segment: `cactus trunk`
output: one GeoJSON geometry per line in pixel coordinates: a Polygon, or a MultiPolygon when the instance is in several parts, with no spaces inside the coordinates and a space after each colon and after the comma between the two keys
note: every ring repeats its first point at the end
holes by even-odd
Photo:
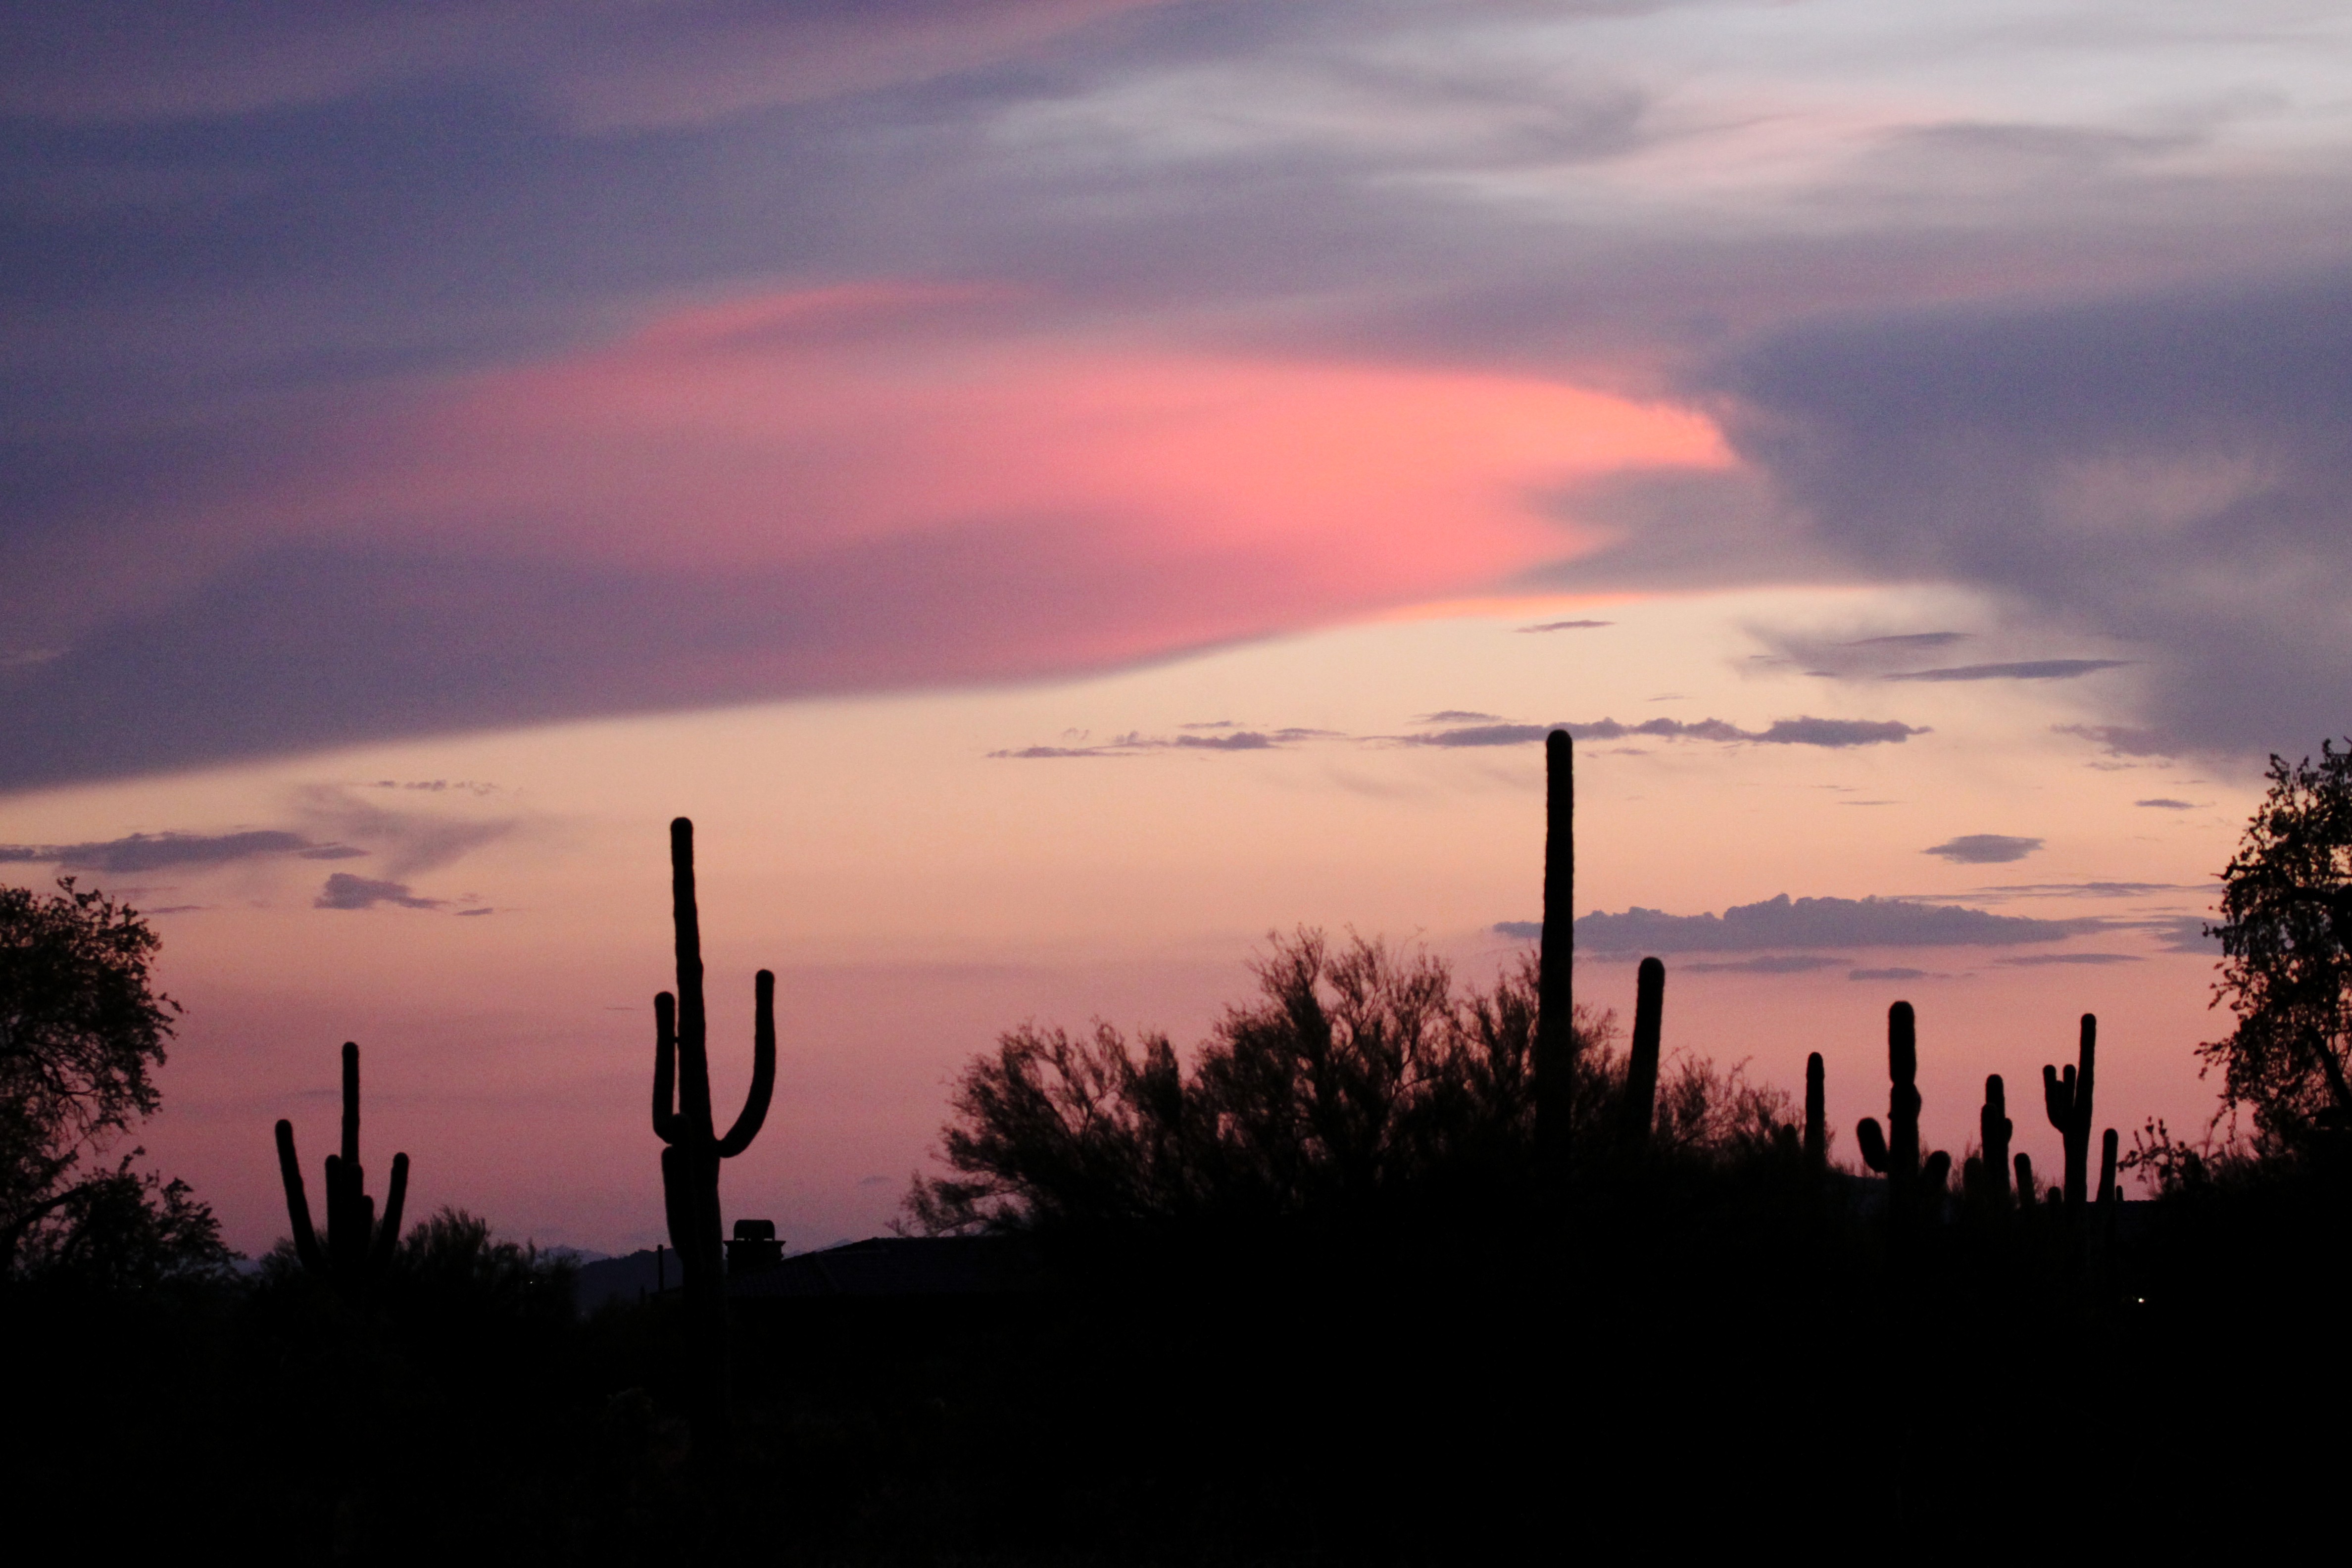
{"type": "Polygon", "coordinates": [[[1556,1220],[1563,1216],[1570,1154],[1577,1041],[1573,1031],[1574,794],[1572,741],[1566,730],[1553,730],[1547,737],[1546,832],[1537,1026],[1535,1042],[1538,1153],[1541,1184],[1556,1220]]]}
{"type": "Polygon", "coordinates": [[[2046,1114],[2053,1127],[2061,1132],[2064,1154],[2063,1196],[2066,1209],[2078,1219],[2088,1199],[2088,1152],[2094,1113],[2093,1100],[2096,1037],[2096,1016],[2084,1013],[2080,1021],[2078,1065],[2066,1068],[2062,1077],[2057,1068],[2046,1065],[2042,1070],[2046,1114]]]}
{"type": "Polygon", "coordinates": [[[379,1223],[373,1199],[366,1194],[360,1156],[360,1079],[358,1046],[346,1041],[341,1053],[342,1109],[340,1152],[324,1160],[327,1237],[322,1247],[313,1226],[290,1121],[281,1119],[276,1125],[276,1141],[293,1241],[305,1271],[332,1281],[339,1289],[354,1298],[370,1290],[388,1268],[397,1242],[410,1163],[405,1152],[395,1153],[383,1214],[379,1223]]]}
{"type": "Polygon", "coordinates": [[[1645,956],[1638,967],[1636,1009],[1622,1107],[1623,1142],[1629,1151],[1637,1154],[1646,1150],[1652,1133],[1660,1058],[1664,968],[1660,959],[1645,956]]]}
{"type": "Polygon", "coordinates": [[[764,969],[756,974],[753,1079],[742,1110],[723,1138],[716,1132],[712,1111],[691,822],[682,816],[670,825],[677,992],[656,996],[656,1047],[653,1104],[653,1128],[665,1145],[661,1158],[666,1215],[673,1248],[679,1258],[692,1348],[691,1414],[706,1456],[726,1439],[728,1379],[723,1231],[719,1193],[720,1161],[744,1152],[760,1131],[772,1100],[775,1070],[773,974],[764,969]]]}
{"type": "Polygon", "coordinates": [[[1985,1084],[1985,1099],[1979,1120],[1982,1169],[1980,1178],[1985,1201],[1997,1210],[2006,1210],[2011,1205],[2011,1142],[2013,1127],[2006,1113],[2004,1082],[1998,1074],[1988,1076],[1985,1084]]]}

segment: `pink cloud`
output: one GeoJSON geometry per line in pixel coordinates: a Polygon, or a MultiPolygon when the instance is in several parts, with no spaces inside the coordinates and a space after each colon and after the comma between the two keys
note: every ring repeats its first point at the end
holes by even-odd
{"type": "Polygon", "coordinates": [[[435,385],[405,412],[329,443],[332,458],[264,509],[281,529],[510,557],[543,557],[635,570],[768,573],[853,551],[919,549],[929,540],[1083,560],[1144,619],[1140,640],[1219,636],[1479,586],[1576,543],[1537,503],[1549,490],[1607,469],[1727,462],[1715,428],[1701,416],[1525,375],[1256,355],[1033,333],[985,290],[866,283],[680,310],[606,347],[435,385]]]}

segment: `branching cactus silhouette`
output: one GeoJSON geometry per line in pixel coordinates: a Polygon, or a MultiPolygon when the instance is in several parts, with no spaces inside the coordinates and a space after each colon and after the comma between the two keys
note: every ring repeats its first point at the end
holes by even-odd
{"type": "Polygon", "coordinates": [[[1577,1038],[1573,1031],[1574,801],[1572,739],[1566,730],[1553,730],[1547,737],[1546,834],[1535,1050],[1538,1154],[1540,1183],[1556,1215],[1562,1212],[1569,1166],[1577,1038]]]}
{"type": "Polygon", "coordinates": [[[2046,1115],[2052,1126],[2061,1132],[2064,1152],[2064,1202],[2068,1211],[2078,1215],[2086,1202],[2088,1187],[2088,1154],[2094,1111],[2093,1099],[2097,1025],[2095,1016],[2086,1013],[2081,1016],[2078,1065],[2065,1068],[2062,1079],[2059,1068],[2046,1064],[2042,1070],[2046,1115]]]}
{"type": "Polygon", "coordinates": [[[406,1152],[395,1153],[383,1218],[378,1222],[373,1199],[366,1194],[360,1156],[360,1067],[358,1045],[347,1041],[341,1050],[342,1108],[340,1152],[325,1157],[327,1237],[323,1248],[314,1230],[290,1121],[282,1119],[276,1123],[276,1142],[294,1245],[304,1269],[354,1296],[368,1290],[387,1269],[397,1241],[410,1164],[406,1152]]]}
{"type": "Polygon", "coordinates": [[[1825,1073],[1823,1058],[1818,1051],[1808,1056],[1806,1073],[1804,1140],[1804,1155],[1809,1168],[1817,1171],[1825,1170],[1827,1155],[1827,1128],[1825,1108],[1825,1073]]]}
{"type": "Polygon", "coordinates": [[[774,977],[765,969],[756,974],[752,1079],[744,1107],[724,1136],[717,1134],[712,1111],[691,822],[681,816],[670,825],[677,990],[656,996],[656,1047],[653,1089],[653,1129],[665,1145],[661,1158],[667,1227],[681,1266],[688,1311],[697,1343],[696,1413],[712,1437],[724,1414],[726,1392],[724,1258],[719,1183],[721,1161],[743,1153],[760,1132],[772,1100],[775,1073],[774,977]]]}
{"type": "Polygon", "coordinates": [[[1916,1087],[1916,1017],[1909,1003],[1899,1001],[1891,1005],[1888,1016],[1888,1053],[1890,1094],[1888,1128],[1883,1131],[1875,1119],[1865,1118],[1856,1129],[1864,1163],[1887,1178],[1890,1221],[1899,1227],[1909,1223],[1918,1213],[1922,1196],[1940,1195],[1949,1176],[1950,1155],[1939,1151],[1921,1161],[1918,1128],[1921,1098],[1916,1087]]]}
{"type": "Polygon", "coordinates": [[[1638,968],[1635,1019],[1631,1040],[1626,1079],[1621,1107],[1623,1142],[1630,1152],[1638,1155],[1647,1149],[1652,1134],[1660,1058],[1663,1002],[1665,973],[1663,963],[1654,956],[1643,958],[1638,968]]]}

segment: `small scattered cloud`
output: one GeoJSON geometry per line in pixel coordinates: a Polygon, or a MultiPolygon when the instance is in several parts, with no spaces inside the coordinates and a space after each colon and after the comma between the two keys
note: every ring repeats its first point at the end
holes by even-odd
{"type": "Polygon", "coordinates": [[[1578,629],[1598,629],[1611,626],[1616,624],[1611,621],[1590,619],[1573,619],[1529,626],[1517,628],[1519,633],[1545,633],[1578,629]]]}
{"type": "MultiPolygon", "coordinates": [[[[298,793],[299,812],[335,842],[352,841],[370,846],[380,858],[384,874],[394,879],[447,867],[472,851],[509,835],[520,824],[512,817],[482,818],[449,815],[441,810],[410,811],[382,806],[341,785],[310,786],[298,793]]],[[[373,786],[436,795],[454,791],[478,795],[496,786],[427,781],[395,785],[385,780],[373,786]]]]}
{"type": "Polygon", "coordinates": [[[2109,659],[2049,659],[1992,663],[1888,674],[1879,678],[1888,681],[1941,682],[1977,681],[1999,679],[2045,680],[2072,679],[2107,669],[2123,667],[2135,661],[2109,659]]]}
{"type": "Polygon", "coordinates": [[[495,912],[493,909],[486,907],[457,910],[454,912],[459,917],[463,918],[487,916],[495,912]]]}
{"type": "Polygon", "coordinates": [[[1475,710],[1442,710],[1434,712],[1415,716],[1412,721],[1417,724],[1459,724],[1503,721],[1501,716],[1475,710]]]}
{"type": "Polygon", "coordinates": [[[1763,955],[1745,960],[1718,962],[1692,962],[1680,966],[1690,972],[1729,972],[1774,974],[1807,973],[1839,964],[1843,961],[1819,955],[1763,955]]]}
{"type": "Polygon", "coordinates": [[[2032,967],[2053,965],[2075,965],[2100,966],[2144,962],[2140,955],[2103,952],[2075,952],[2021,955],[2003,958],[1993,961],[2000,965],[2015,967],[2032,967]]]}
{"type": "Polygon", "coordinates": [[[250,830],[212,835],[169,831],[152,834],[137,833],[109,840],[55,846],[0,845],[0,862],[53,863],[67,870],[89,870],[106,873],[135,873],[172,868],[203,868],[288,854],[310,859],[336,859],[366,855],[367,851],[337,843],[320,843],[285,830],[250,830]]]}
{"type": "Polygon", "coordinates": [[[2138,807],[2168,810],[2186,810],[2196,809],[2195,803],[2168,797],[2153,797],[2135,801],[2135,805],[2138,807]]]}
{"type": "Polygon", "coordinates": [[[1542,934],[1542,926],[1540,921],[1507,921],[1495,923],[1490,929],[1496,934],[1517,940],[1539,940],[1542,934]]]}
{"type": "Polygon", "coordinates": [[[2191,914],[2163,916],[2132,923],[2158,937],[2159,949],[2164,952],[2212,955],[2221,952],[2221,944],[2218,936],[2211,934],[2211,923],[2208,916],[2191,914]]]}
{"type": "Polygon", "coordinates": [[[2169,737],[2156,729],[2110,725],[2062,724],[2051,726],[2051,732],[2091,741],[2102,747],[2108,755],[2126,757],[2168,756],[2175,755],[2179,748],[2169,737]]]}
{"type": "Polygon", "coordinates": [[[2172,893],[2210,891],[2205,885],[2124,881],[2093,880],[2077,882],[1995,885],[1971,889],[1968,897],[1998,900],[2041,897],[2079,897],[2109,898],[2142,897],[2172,893]]]}
{"type": "Polygon", "coordinates": [[[386,880],[369,879],[341,872],[331,874],[319,896],[314,900],[314,908],[341,910],[364,910],[383,903],[414,910],[441,908],[446,900],[415,897],[407,884],[386,880]]]}
{"type": "Polygon", "coordinates": [[[1072,746],[1040,745],[988,752],[989,758],[1003,760],[1036,760],[1130,756],[1162,751],[1255,752],[1280,749],[1310,740],[1349,738],[1336,731],[1297,727],[1270,731],[1238,730],[1220,734],[1182,733],[1160,738],[1133,731],[1101,743],[1072,746]]]}
{"type": "Polygon", "coordinates": [[[1852,982],[1909,982],[1931,977],[1930,972],[1912,967],[1890,966],[1875,968],[1856,968],[1850,970],[1846,979],[1852,982]]]}
{"type": "Polygon", "coordinates": [[[856,1185],[862,1188],[868,1188],[893,1184],[894,1177],[879,1174],[872,1174],[859,1179],[856,1185]]]}
{"type": "Polygon", "coordinates": [[[2042,838],[1990,834],[1974,834],[1957,837],[1926,849],[1923,853],[1938,857],[1955,864],[1990,864],[2014,862],[2041,849],[2045,842],[2042,838]]]}
{"type": "Polygon", "coordinates": [[[1894,648],[1907,651],[1923,651],[1952,645],[1969,639],[1969,634],[1953,631],[1887,635],[1852,640],[1837,646],[1851,649],[1869,649],[1894,648]]]}

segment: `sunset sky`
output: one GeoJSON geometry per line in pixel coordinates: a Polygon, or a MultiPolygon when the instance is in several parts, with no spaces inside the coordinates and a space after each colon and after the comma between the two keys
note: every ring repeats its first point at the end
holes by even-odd
{"type": "Polygon", "coordinates": [[[2191,1047],[2221,1030],[2202,920],[2273,753],[2345,732],[2352,679],[2352,14],[2312,4],[1604,4],[1079,0],[133,5],[0,6],[0,878],[101,886],[152,914],[184,1021],[143,1145],[257,1252],[285,1230],[268,1126],[291,1115],[314,1163],[332,1132],[337,1044],[362,1043],[371,1173],[410,1152],[413,1207],[461,1203],[517,1237],[615,1252],[661,1236],[648,1004],[667,984],[666,822],[698,821],[720,1100],[749,1078],[751,972],[777,971],[782,1048],[769,1129],[723,1178],[727,1215],[772,1216],[795,1247],[876,1233],[928,1157],[955,1068],[1010,1025],[1098,1017],[1199,1039],[1273,931],[1306,923],[1425,943],[1485,984],[1539,915],[1542,729],[1580,736],[1580,994],[1627,1012],[1641,952],[1667,959],[1667,1043],[1790,1087],[1822,1049],[1837,1126],[1884,1110],[1884,1009],[1918,1005],[1927,1135],[1958,1151],[1989,1070],[2009,1077],[2021,1148],[2055,1159],[2031,1082],[2100,1013],[2102,1125],[2210,1116],[2191,1047]]]}

